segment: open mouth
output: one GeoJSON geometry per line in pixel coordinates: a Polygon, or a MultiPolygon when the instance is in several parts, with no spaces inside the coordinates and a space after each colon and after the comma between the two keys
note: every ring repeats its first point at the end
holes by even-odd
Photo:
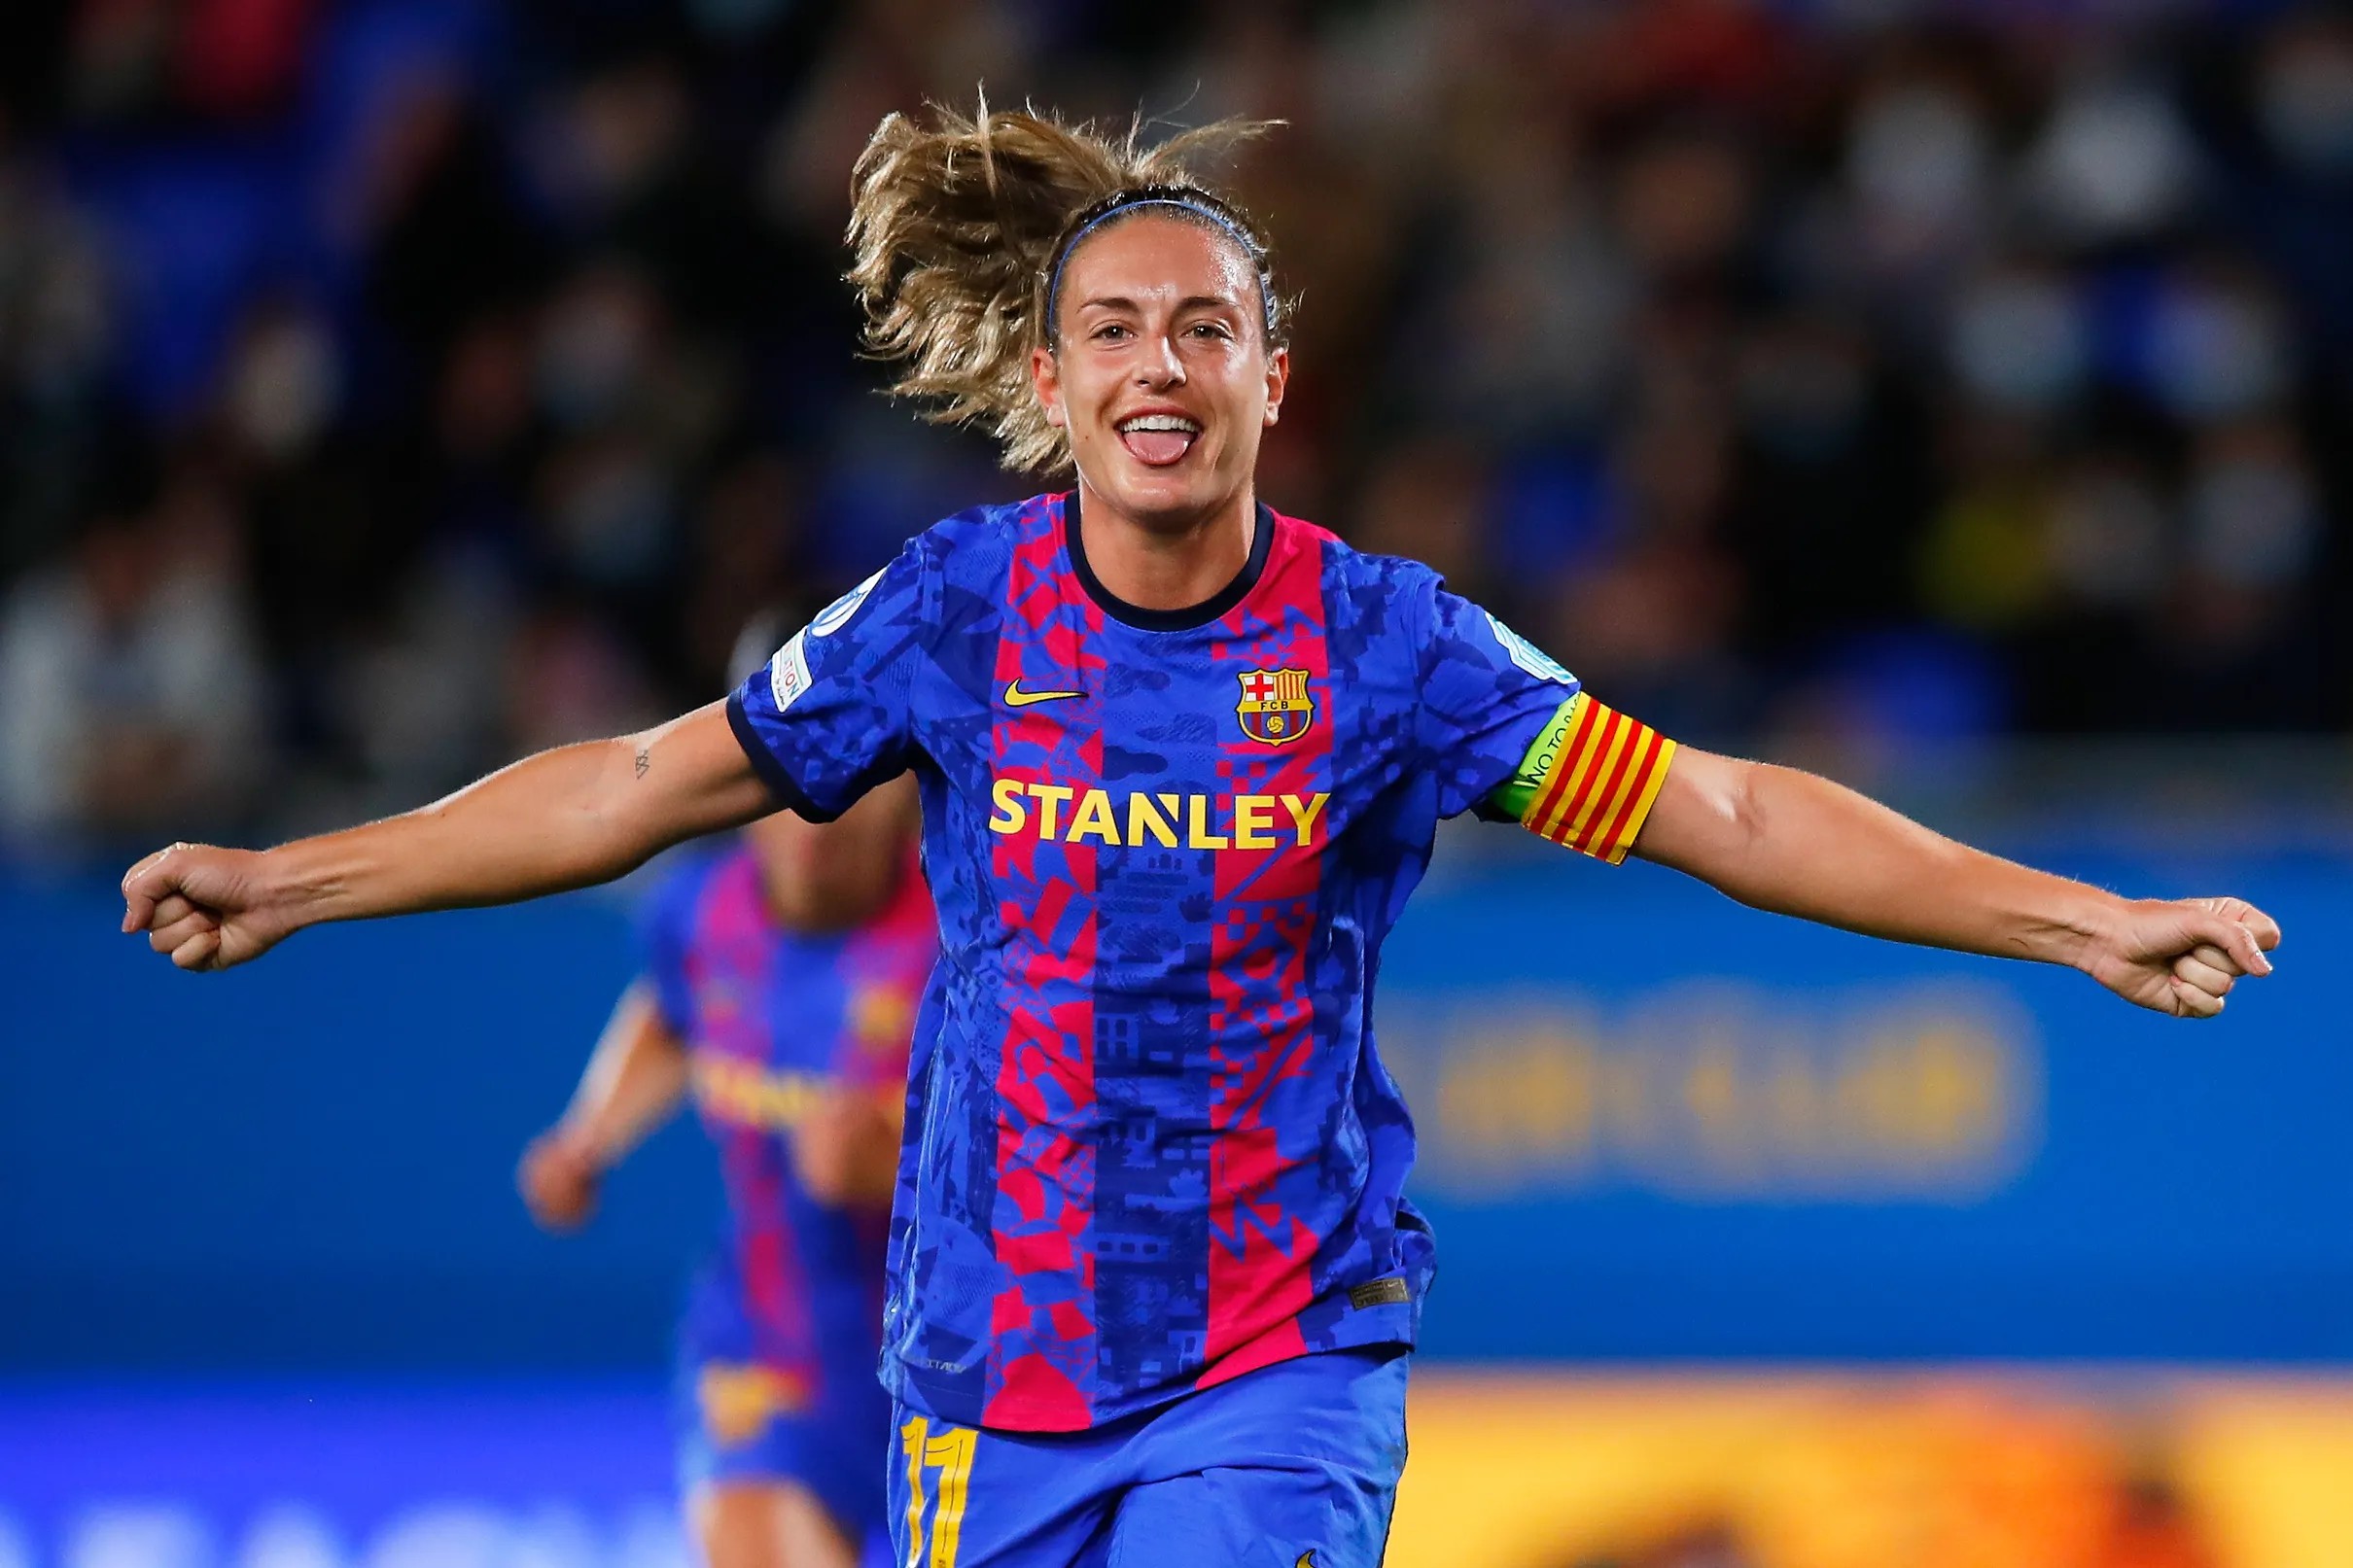
{"type": "Polygon", "coordinates": [[[1202,428],[1198,422],[1185,415],[1171,413],[1152,413],[1133,416],[1119,422],[1116,428],[1125,448],[1141,462],[1152,467],[1166,467],[1180,462],[1200,436],[1202,428]]]}

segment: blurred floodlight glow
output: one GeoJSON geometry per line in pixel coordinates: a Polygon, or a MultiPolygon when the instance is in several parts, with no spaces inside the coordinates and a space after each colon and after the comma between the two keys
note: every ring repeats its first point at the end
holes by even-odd
{"type": "Polygon", "coordinates": [[[2196,184],[2198,154],[2177,112],[2162,94],[2141,84],[2091,82],[2075,88],[2056,108],[2029,163],[2028,181],[2051,227],[2088,245],[2152,232],[2175,217],[2190,203],[2196,184]]]}
{"type": "Polygon", "coordinates": [[[690,1568],[685,1544],[685,1538],[678,1516],[664,1507],[646,1505],[632,1512],[625,1520],[611,1559],[612,1568],[690,1568]]]}
{"type": "Polygon", "coordinates": [[[87,1512],[69,1533],[62,1560],[63,1568],[215,1568],[217,1558],[214,1537],[194,1512],[183,1508],[133,1503],[99,1504],[87,1512]]]}
{"type": "Polygon", "coordinates": [[[239,1551],[236,1568],[346,1568],[347,1560],[334,1530],[321,1511],[300,1504],[286,1504],[263,1513],[248,1527],[239,1551]]]}
{"type": "Polygon", "coordinates": [[[555,1568],[554,1552],[545,1549],[533,1551],[523,1528],[490,1508],[477,1504],[448,1503],[418,1510],[394,1524],[374,1544],[365,1559],[365,1568],[555,1568]]]}

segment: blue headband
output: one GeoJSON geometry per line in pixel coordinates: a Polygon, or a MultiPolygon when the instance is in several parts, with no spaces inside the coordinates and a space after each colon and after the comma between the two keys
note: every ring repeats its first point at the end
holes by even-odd
{"type": "MultiPolygon", "coordinates": [[[[1142,195],[1116,203],[1080,226],[1061,249],[1049,277],[1042,331],[1051,339],[1062,274],[1069,259],[1089,234],[1114,219],[1148,206],[1170,206],[1211,221],[1230,235],[1257,269],[1259,251],[1256,241],[1237,222],[1209,205],[1177,196],[1142,195]]],[[[1272,334],[1275,319],[1275,304],[1262,272],[1258,277],[1267,331],[1272,334]]]]}

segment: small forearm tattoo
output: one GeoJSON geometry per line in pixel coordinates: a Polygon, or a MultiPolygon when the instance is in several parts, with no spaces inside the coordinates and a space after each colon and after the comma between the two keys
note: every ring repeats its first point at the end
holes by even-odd
{"type": "Polygon", "coordinates": [[[650,766],[650,747],[641,746],[635,750],[634,761],[634,773],[637,778],[642,779],[648,774],[650,766]]]}

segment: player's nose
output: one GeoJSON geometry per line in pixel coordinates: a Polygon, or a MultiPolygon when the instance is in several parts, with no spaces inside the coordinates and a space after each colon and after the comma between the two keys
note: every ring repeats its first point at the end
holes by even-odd
{"type": "Polygon", "coordinates": [[[1150,335],[1144,351],[1137,356],[1135,373],[1138,384],[1157,390],[1182,384],[1186,378],[1182,359],[1172,336],[1164,333],[1150,335]]]}

